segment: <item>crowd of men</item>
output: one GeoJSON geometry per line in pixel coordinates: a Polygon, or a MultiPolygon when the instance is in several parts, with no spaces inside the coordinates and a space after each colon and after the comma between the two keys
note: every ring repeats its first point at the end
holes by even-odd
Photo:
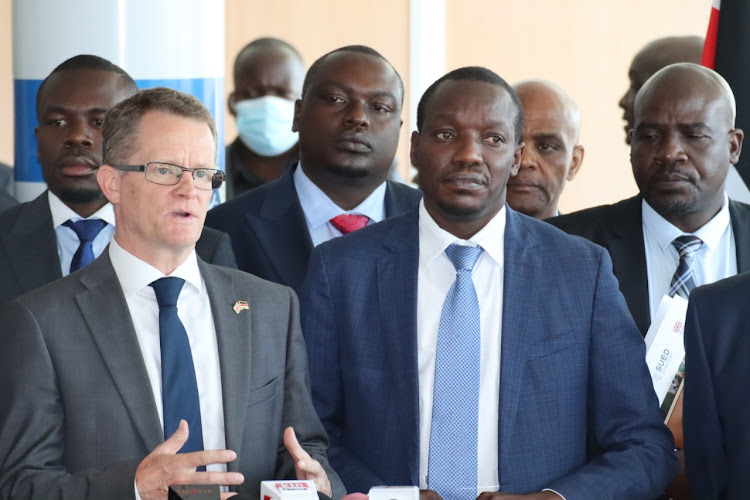
{"type": "Polygon", "coordinates": [[[165,87],[140,90],[125,70],[98,56],[76,55],[52,70],[37,92],[37,152],[48,190],[32,201],[0,210],[0,493],[0,499],[166,499],[169,484],[220,484],[223,497],[258,498],[261,479],[309,479],[321,495],[336,498],[382,485],[416,485],[422,499],[572,499],[742,498],[747,489],[745,406],[736,387],[750,376],[742,297],[750,287],[750,208],[725,194],[727,174],[740,157],[744,133],[735,127],[736,108],[732,91],[722,76],[697,64],[702,40],[688,37],[657,40],[638,52],[630,68],[630,89],[621,100],[638,196],[617,203],[562,215],[558,209],[561,193],[582,167],[581,112],[571,95],[551,81],[525,80],[511,85],[488,67],[454,69],[431,84],[419,101],[409,152],[421,189],[390,180],[402,121],[404,82],[386,58],[369,46],[351,45],[323,54],[306,71],[300,52],[284,41],[267,37],[250,42],[236,57],[228,105],[239,135],[226,149],[226,172],[217,167],[217,125],[197,98],[165,87]],[[683,419],[666,425],[646,362],[645,336],[665,295],[688,298],[683,419]],[[212,192],[226,183],[228,201],[208,211],[212,192]]]}

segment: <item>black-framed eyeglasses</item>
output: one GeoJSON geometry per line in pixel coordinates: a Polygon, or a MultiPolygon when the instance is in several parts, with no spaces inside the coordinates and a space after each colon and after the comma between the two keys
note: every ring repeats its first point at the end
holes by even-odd
{"type": "Polygon", "coordinates": [[[224,172],[218,169],[204,168],[185,168],[180,166],[162,162],[150,162],[144,165],[111,165],[116,169],[124,171],[137,171],[144,172],[146,180],[153,183],[163,185],[177,185],[185,171],[190,172],[192,176],[195,188],[205,190],[210,190],[219,188],[222,184],[224,180],[224,172]]]}

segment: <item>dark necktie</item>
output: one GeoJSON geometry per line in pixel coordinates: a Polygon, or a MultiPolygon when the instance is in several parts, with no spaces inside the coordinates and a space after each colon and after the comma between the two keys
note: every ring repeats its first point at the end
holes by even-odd
{"type": "Polygon", "coordinates": [[[180,420],[185,419],[189,426],[189,438],[180,451],[182,453],[203,450],[202,428],[198,390],[192,355],[186,331],[178,316],[177,302],[184,280],[179,278],[165,277],[151,283],[156,295],[159,311],[163,413],[165,439],[172,435],[178,427],[180,420]]]}
{"type": "Polygon", "coordinates": [[[680,259],[672,279],[669,291],[669,296],[679,295],[684,298],[688,298],[690,292],[695,286],[692,269],[693,257],[694,252],[699,249],[702,244],[702,240],[696,236],[692,235],[684,235],[674,239],[672,244],[678,252],[680,259]]]}
{"type": "Polygon", "coordinates": [[[108,223],[100,219],[91,219],[87,220],[83,219],[75,222],[69,220],[63,223],[63,225],[72,229],[76,234],[79,240],[79,246],[72,259],[69,272],[72,273],[84,267],[90,263],[95,259],[92,246],[93,241],[99,233],[108,223]]]}
{"type": "Polygon", "coordinates": [[[344,235],[360,229],[366,226],[370,220],[369,217],[363,215],[343,214],[332,218],[329,222],[344,235]]]}
{"type": "Polygon", "coordinates": [[[483,250],[481,247],[472,247],[453,244],[444,251],[456,268],[456,278],[446,297],[440,318],[436,351],[435,372],[428,469],[428,486],[444,498],[454,500],[474,500],[477,495],[478,413],[481,351],[480,336],[480,317],[478,299],[472,279],[472,270],[483,250]]]}

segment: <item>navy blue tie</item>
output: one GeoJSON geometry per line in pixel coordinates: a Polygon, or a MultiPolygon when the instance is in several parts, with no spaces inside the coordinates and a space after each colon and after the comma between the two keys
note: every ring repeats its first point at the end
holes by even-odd
{"type": "Polygon", "coordinates": [[[191,350],[185,328],[178,316],[177,307],[177,300],[184,283],[183,279],[171,277],[157,279],[150,285],[154,289],[159,307],[159,315],[164,433],[165,439],[172,435],[178,427],[181,419],[186,420],[189,426],[189,438],[180,451],[182,453],[203,450],[202,428],[198,389],[191,350]]]}
{"type": "Polygon", "coordinates": [[[104,220],[98,219],[82,219],[75,222],[69,220],[63,223],[63,225],[72,229],[76,234],[80,242],[79,246],[72,259],[69,272],[72,273],[84,267],[90,263],[95,259],[92,246],[92,242],[100,232],[107,224],[104,220]]]}
{"type": "Polygon", "coordinates": [[[447,500],[473,500],[477,497],[478,437],[478,412],[481,352],[480,335],[480,317],[478,299],[472,279],[472,271],[483,249],[453,244],[444,251],[456,268],[456,278],[445,299],[440,319],[436,351],[435,376],[429,451],[428,486],[447,500]]]}

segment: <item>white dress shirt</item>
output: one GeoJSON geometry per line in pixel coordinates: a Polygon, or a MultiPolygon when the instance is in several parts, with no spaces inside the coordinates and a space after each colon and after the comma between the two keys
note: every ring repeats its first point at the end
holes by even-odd
{"type": "Polygon", "coordinates": [[[480,313],[481,356],[480,369],[478,438],[478,493],[498,490],[498,422],[504,259],[504,234],[507,210],[503,208],[491,221],[468,241],[461,240],[440,228],[428,213],[421,200],[419,210],[419,253],[417,311],[420,443],[419,458],[419,483],[421,489],[428,488],[429,451],[433,398],[436,348],[441,311],[446,296],[456,277],[455,268],[443,251],[453,243],[474,246],[479,245],[484,249],[473,270],[472,277],[478,298],[480,313]]]}
{"type": "MultiPolygon", "coordinates": [[[[652,322],[663,296],[668,294],[672,278],[679,262],[679,253],[671,243],[675,238],[685,234],[661,216],[643,199],[642,204],[642,219],[648,283],[650,314],[652,322]]],[[[713,218],[693,234],[704,242],[695,253],[692,267],[694,283],[698,286],[710,283],[737,274],[736,246],[728,206],[728,198],[725,193],[721,209],[713,218]]]]}
{"type": "MultiPolygon", "coordinates": [[[[185,283],[178,298],[178,315],[185,328],[192,353],[199,395],[204,450],[226,449],[225,438],[222,390],[218,349],[212,311],[205,285],[199,270],[196,255],[194,250],[186,261],[169,275],[184,279],[185,283]]],[[[165,276],[160,271],[124,250],[113,237],[109,250],[110,258],[125,296],[147,372],[160,421],[163,425],[160,336],[159,331],[159,309],[155,293],[150,283],[165,276]]],[[[207,466],[208,471],[226,471],[226,464],[212,464],[207,466]]]]}
{"type": "MultiPolygon", "coordinates": [[[[52,192],[48,190],[48,199],[54,230],[56,235],[58,255],[61,267],[62,276],[68,276],[73,257],[80,245],[80,241],[74,230],[63,225],[68,220],[75,222],[84,219],[66,205],[52,192]]],[[[115,219],[112,205],[107,203],[87,219],[100,219],[108,223],[99,233],[92,242],[92,249],[95,257],[99,256],[109,243],[115,233],[115,219]]]]}
{"type": "Polygon", "coordinates": [[[368,225],[381,221],[385,218],[385,211],[384,202],[386,187],[385,182],[376,188],[365,200],[352,210],[346,211],[337,205],[316,185],[305,175],[300,162],[293,175],[294,184],[304,214],[309,232],[314,246],[342,235],[329,221],[338,215],[349,214],[366,215],[370,220],[368,225]]]}

